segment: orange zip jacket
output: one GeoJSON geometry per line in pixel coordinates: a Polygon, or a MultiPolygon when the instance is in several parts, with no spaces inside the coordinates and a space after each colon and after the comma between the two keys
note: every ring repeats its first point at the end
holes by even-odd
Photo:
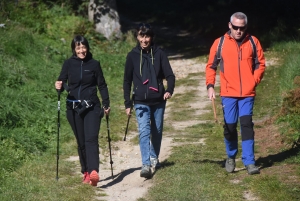
{"type": "Polygon", "coordinates": [[[230,32],[226,32],[224,39],[223,48],[221,52],[221,59],[219,62],[217,59],[217,50],[220,38],[216,39],[211,47],[208,62],[206,66],[206,84],[207,88],[215,86],[216,73],[218,64],[220,63],[220,96],[233,97],[244,97],[255,96],[255,88],[260,82],[263,76],[265,69],[265,60],[262,47],[259,41],[256,37],[252,36],[253,40],[256,45],[257,55],[254,66],[253,63],[253,50],[249,39],[249,35],[246,35],[240,46],[238,44],[234,38],[229,35],[230,32]]]}

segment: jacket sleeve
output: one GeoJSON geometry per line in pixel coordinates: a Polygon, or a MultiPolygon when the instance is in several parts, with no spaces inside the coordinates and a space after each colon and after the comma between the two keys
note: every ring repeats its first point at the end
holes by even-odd
{"type": "Polygon", "coordinates": [[[252,36],[254,39],[256,45],[257,57],[255,60],[255,64],[254,75],[254,79],[257,86],[261,81],[263,77],[265,69],[265,59],[262,47],[258,39],[253,36],[252,36]]]}
{"type": "Polygon", "coordinates": [[[210,52],[208,60],[206,67],[206,72],[205,70],[206,76],[206,83],[207,89],[210,87],[214,87],[216,78],[217,65],[218,67],[219,62],[217,58],[217,51],[218,45],[220,41],[220,37],[219,39],[216,39],[210,49],[210,52]]]}
{"type": "Polygon", "coordinates": [[[165,78],[167,81],[167,87],[166,92],[170,92],[168,93],[173,94],[175,86],[175,76],[172,69],[169,61],[167,57],[167,56],[164,51],[162,51],[161,56],[161,62],[162,68],[165,78]]]}
{"type": "Polygon", "coordinates": [[[125,108],[130,108],[133,103],[131,99],[130,100],[130,95],[133,78],[133,69],[134,69],[132,61],[130,58],[130,56],[128,53],[126,60],[124,71],[123,87],[124,99],[125,100],[124,102],[125,108]]]}
{"type": "Polygon", "coordinates": [[[103,107],[107,108],[110,107],[110,101],[109,96],[108,89],[103,73],[100,63],[101,62],[97,62],[98,67],[96,72],[97,84],[102,100],[102,103],[103,107]]]}
{"type": "Polygon", "coordinates": [[[62,93],[64,90],[64,83],[67,83],[68,79],[68,60],[66,60],[63,64],[60,74],[57,80],[58,81],[62,81],[63,83],[61,90],[62,93]]]}

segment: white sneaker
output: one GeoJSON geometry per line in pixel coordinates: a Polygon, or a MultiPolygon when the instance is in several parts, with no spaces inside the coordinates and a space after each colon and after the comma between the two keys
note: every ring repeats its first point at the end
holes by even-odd
{"type": "Polygon", "coordinates": [[[159,159],[155,158],[151,158],[150,156],[151,167],[154,168],[160,168],[161,166],[160,162],[159,164],[159,159]]]}

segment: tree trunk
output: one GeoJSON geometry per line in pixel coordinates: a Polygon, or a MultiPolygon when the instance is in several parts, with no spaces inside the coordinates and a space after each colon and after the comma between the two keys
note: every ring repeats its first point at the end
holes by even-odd
{"type": "Polygon", "coordinates": [[[114,37],[120,38],[121,36],[121,27],[119,21],[119,17],[116,6],[116,0],[90,0],[88,13],[89,19],[90,21],[94,22],[96,31],[102,34],[108,39],[110,39],[114,37]]]}

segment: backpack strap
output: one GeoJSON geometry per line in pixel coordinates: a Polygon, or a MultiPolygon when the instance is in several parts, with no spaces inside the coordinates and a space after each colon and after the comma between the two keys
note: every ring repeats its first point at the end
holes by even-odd
{"type": "Polygon", "coordinates": [[[217,48],[217,60],[220,61],[221,60],[221,56],[224,40],[225,39],[224,34],[221,38],[220,36],[220,40],[217,48]]]}
{"type": "MultiPolygon", "coordinates": [[[[221,55],[223,47],[225,37],[223,35],[221,38],[220,36],[220,40],[217,48],[217,60],[220,61],[221,59],[221,55]]],[[[256,45],[251,35],[250,34],[249,38],[252,48],[253,61],[253,65],[255,65],[255,61],[257,57],[256,45]]]]}
{"type": "Polygon", "coordinates": [[[257,58],[257,54],[256,47],[255,43],[251,35],[250,35],[249,39],[251,43],[253,54],[253,59],[256,59],[257,58]]]}
{"type": "Polygon", "coordinates": [[[257,49],[254,41],[251,35],[249,37],[250,43],[252,47],[252,57],[253,55],[252,62],[252,72],[253,74],[256,67],[257,53],[256,49],[257,49]]]}

